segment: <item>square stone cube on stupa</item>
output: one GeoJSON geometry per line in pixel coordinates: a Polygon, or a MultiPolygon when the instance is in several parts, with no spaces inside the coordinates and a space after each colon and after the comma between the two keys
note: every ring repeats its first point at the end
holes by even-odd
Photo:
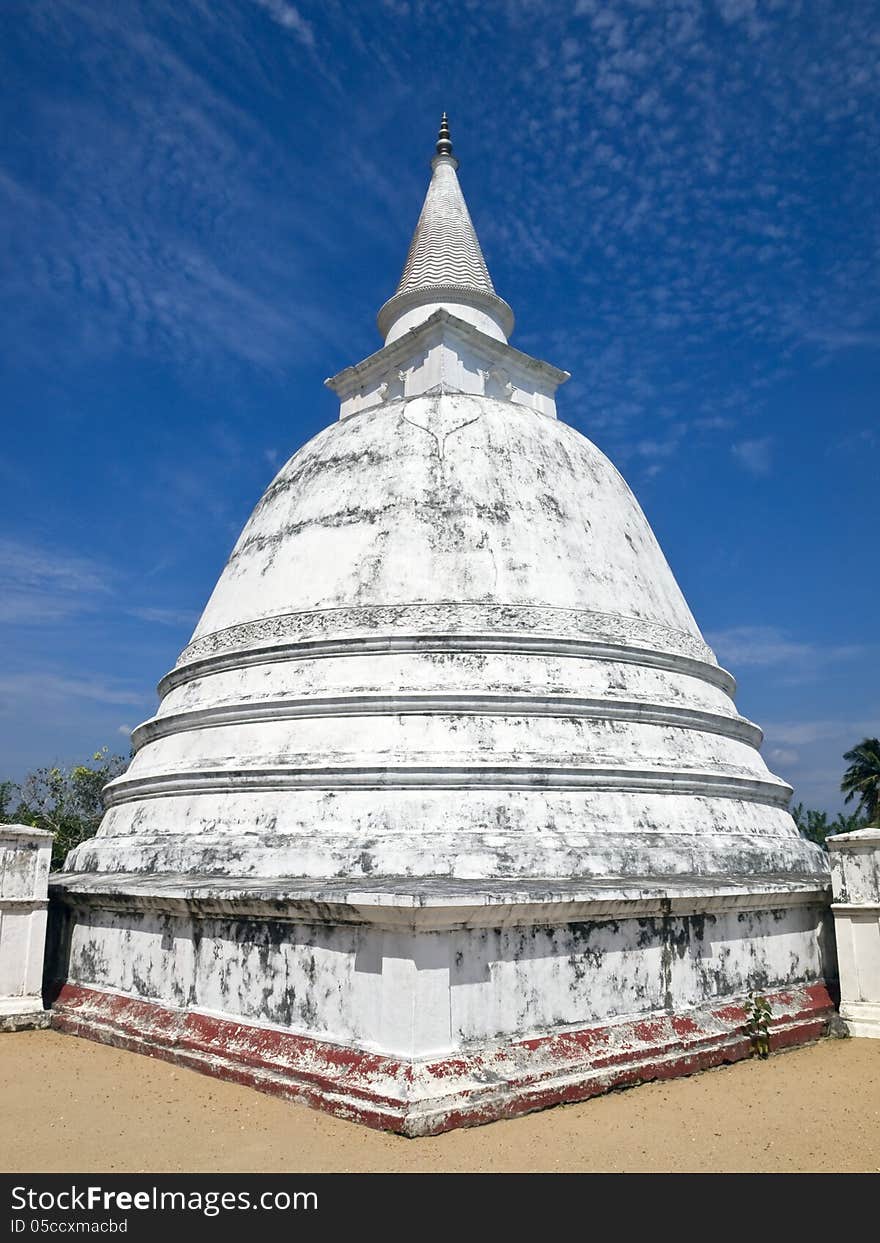
{"type": "Polygon", "coordinates": [[[272,1091],[374,1126],[418,1136],[586,1097],[614,1086],[687,1072],[749,1054],[745,1007],[751,989],[770,1000],[773,1049],[822,1035],[833,1009],[826,986],[834,974],[825,855],[800,836],[786,808],[791,791],[760,758],[761,730],[736,712],[733,680],[706,645],[639,504],[614,466],[590,441],[556,417],[555,391],[569,375],[508,345],[514,314],[495,291],[463,197],[444,116],[427,195],[397,291],[378,314],[384,347],[326,382],[341,398],[340,418],[292,456],[259,500],[176,667],[161,680],[159,712],[133,732],[134,760],[107,789],[107,811],[97,836],[74,850],[53,885],[50,968],[58,1027],[272,1091]]]}

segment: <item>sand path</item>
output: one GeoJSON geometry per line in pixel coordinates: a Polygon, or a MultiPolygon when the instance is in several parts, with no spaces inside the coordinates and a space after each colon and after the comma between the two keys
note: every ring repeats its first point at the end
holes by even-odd
{"type": "Polygon", "coordinates": [[[829,1040],[763,1061],[754,1060],[667,1083],[655,1083],[512,1120],[412,1141],[379,1132],[159,1061],[49,1031],[0,1035],[0,1172],[151,1172],[488,1171],[880,1171],[880,1040],[829,1040]]]}

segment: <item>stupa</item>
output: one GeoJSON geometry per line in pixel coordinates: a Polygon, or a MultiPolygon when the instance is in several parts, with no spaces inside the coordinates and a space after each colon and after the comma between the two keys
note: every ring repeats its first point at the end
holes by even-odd
{"type": "Polygon", "coordinates": [[[340,399],[340,417],[289,459],[253,510],[185,651],[160,684],[159,712],[134,731],[131,767],[107,788],[108,809],[96,837],[78,847],[54,882],[51,951],[55,1026],[277,1092],[363,1122],[416,1136],[585,1097],[613,1086],[685,1072],[749,1054],[748,993],[756,989],[770,1002],[773,1049],[820,1036],[833,1010],[827,987],[834,975],[825,856],[799,835],[786,808],[790,790],[760,758],[761,731],[734,709],[734,683],[706,644],[637,501],[608,458],[556,414],[555,392],[568,374],[509,345],[514,314],[495,291],[463,197],[445,115],[428,191],[397,291],[378,312],[383,348],[326,382],[340,399]]]}

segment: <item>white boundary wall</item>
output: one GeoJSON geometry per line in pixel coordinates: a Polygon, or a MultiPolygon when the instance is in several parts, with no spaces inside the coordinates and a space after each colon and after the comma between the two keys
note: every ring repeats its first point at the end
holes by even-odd
{"type": "Polygon", "coordinates": [[[834,915],[839,967],[841,995],[840,1012],[852,1036],[880,1038],[880,828],[867,828],[850,833],[829,837],[833,897],[832,910],[834,915]]]}
{"type": "Polygon", "coordinates": [[[50,1012],[43,1010],[42,981],[46,933],[48,883],[53,834],[23,825],[0,825],[0,1032],[48,1025],[50,1012]]]}

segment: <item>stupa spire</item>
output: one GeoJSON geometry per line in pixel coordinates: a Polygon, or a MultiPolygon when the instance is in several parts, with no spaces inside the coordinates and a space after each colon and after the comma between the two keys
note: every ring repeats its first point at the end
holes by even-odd
{"type": "Polygon", "coordinates": [[[453,151],[449,128],[447,115],[445,110],[442,115],[436,148],[437,155],[453,156],[453,151]]]}
{"type": "Polygon", "coordinates": [[[441,306],[471,323],[493,337],[506,341],[513,327],[513,314],[507,303],[497,296],[457,177],[458,161],[454,154],[447,115],[443,112],[432,167],[432,177],[396,292],[380,310],[378,318],[379,329],[389,343],[425,319],[441,306]]]}

